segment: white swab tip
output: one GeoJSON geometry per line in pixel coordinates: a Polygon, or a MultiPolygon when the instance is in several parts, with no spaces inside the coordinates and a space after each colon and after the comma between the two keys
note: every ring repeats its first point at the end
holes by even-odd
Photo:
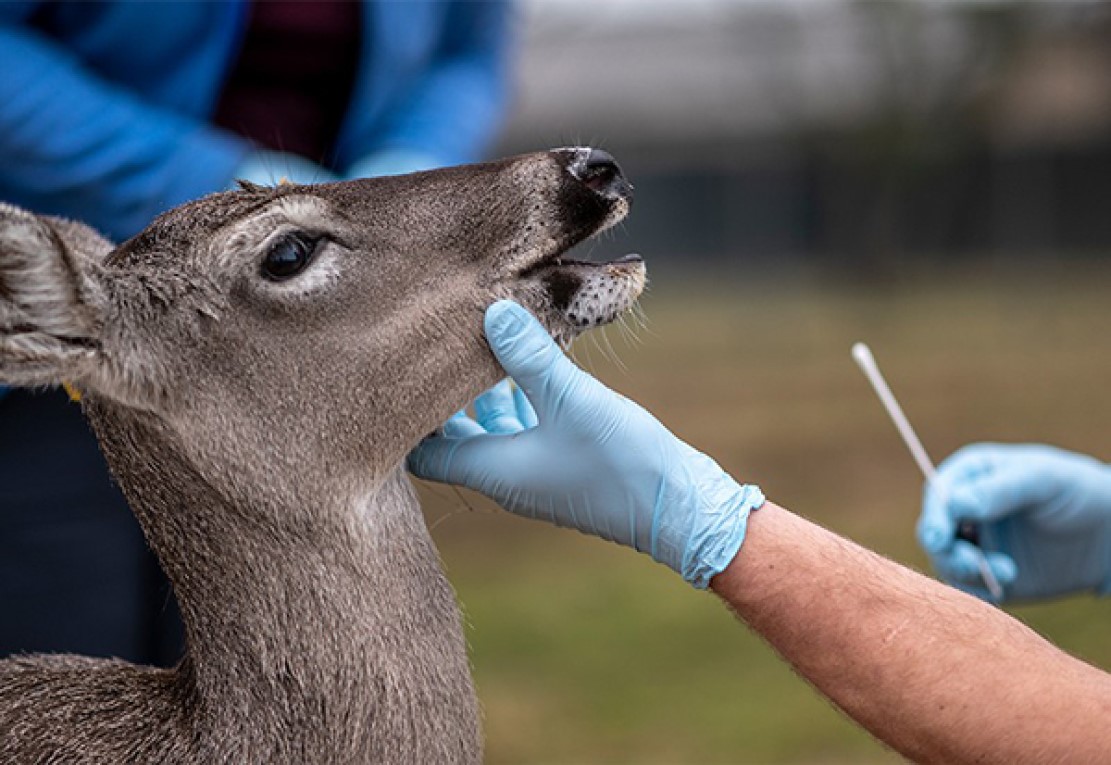
{"type": "Polygon", "coordinates": [[[874,365],[874,357],[868,346],[862,342],[857,342],[853,344],[851,351],[852,357],[856,360],[859,365],[874,365]]]}

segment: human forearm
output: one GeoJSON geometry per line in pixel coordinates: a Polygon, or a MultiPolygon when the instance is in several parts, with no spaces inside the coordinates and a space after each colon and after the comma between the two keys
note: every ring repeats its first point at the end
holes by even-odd
{"type": "Polygon", "coordinates": [[[485,3],[455,2],[447,4],[447,17],[437,48],[421,75],[412,82],[403,100],[374,133],[374,146],[363,148],[363,152],[403,151],[422,155],[428,167],[476,161],[481,157],[495,136],[504,118],[510,95],[510,65],[513,53],[515,11],[512,3],[499,0],[485,3]]]}
{"type": "Polygon", "coordinates": [[[736,558],[710,585],[751,626],[820,691],[880,739],[913,760],[929,762],[1095,762],[1111,751],[1111,676],[1065,654],[1003,612],[872,553],[770,503],[751,516],[747,537],[736,558]]]}
{"type": "Polygon", "coordinates": [[[86,221],[116,239],[126,238],[145,226],[154,215],[186,201],[225,187],[249,149],[249,144],[188,117],[155,107],[130,91],[106,81],[84,68],[78,59],[49,38],[18,26],[0,24],[0,138],[0,196],[30,207],[86,221]]]}

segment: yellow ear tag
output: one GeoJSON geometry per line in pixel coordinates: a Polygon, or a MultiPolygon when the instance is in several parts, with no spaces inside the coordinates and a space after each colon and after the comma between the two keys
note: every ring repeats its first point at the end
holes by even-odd
{"type": "Polygon", "coordinates": [[[75,386],[68,382],[64,381],[61,384],[63,388],[68,395],[71,401],[76,402],[80,402],[82,397],[81,391],[75,386]]]}
{"type": "Polygon", "coordinates": [[[288,177],[283,176],[279,180],[277,185],[280,186],[293,185],[291,181],[290,181],[288,177]]]}

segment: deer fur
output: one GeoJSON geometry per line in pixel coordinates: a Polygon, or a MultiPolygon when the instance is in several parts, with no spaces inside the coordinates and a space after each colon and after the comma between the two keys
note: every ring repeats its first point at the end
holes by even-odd
{"type": "Polygon", "coordinates": [[[482,311],[497,298],[513,297],[531,309],[560,340],[616,317],[644,288],[644,269],[638,258],[598,265],[558,260],[568,247],[622,218],[628,210],[630,189],[604,153],[567,148],[490,163],[403,176],[315,186],[246,187],[177,207],[118,248],[83,225],[0,205],[0,382],[31,387],[73,382],[109,464],[173,585],[185,623],[187,652],[179,666],[166,670],[74,656],[22,656],[0,661],[0,763],[476,763],[483,756],[479,717],[458,610],[402,464],[419,440],[502,374],[482,337],[482,311]],[[260,264],[291,235],[317,242],[307,268],[285,281],[266,277],[260,264]]]}

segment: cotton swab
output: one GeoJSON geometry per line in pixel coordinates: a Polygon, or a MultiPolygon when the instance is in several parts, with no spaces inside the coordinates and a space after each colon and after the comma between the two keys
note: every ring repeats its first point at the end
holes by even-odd
{"type": "MultiPolygon", "coordinates": [[[[948,504],[948,494],[937,479],[936,469],[878,368],[872,352],[866,344],[858,342],[853,345],[851,353],[853,358],[871,384],[929,485],[939,494],[942,502],[948,504]]],[[[987,588],[996,600],[1002,600],[1003,590],[992,570],[982,549],[975,545],[978,556],[978,563],[981,576],[987,588]]]]}

